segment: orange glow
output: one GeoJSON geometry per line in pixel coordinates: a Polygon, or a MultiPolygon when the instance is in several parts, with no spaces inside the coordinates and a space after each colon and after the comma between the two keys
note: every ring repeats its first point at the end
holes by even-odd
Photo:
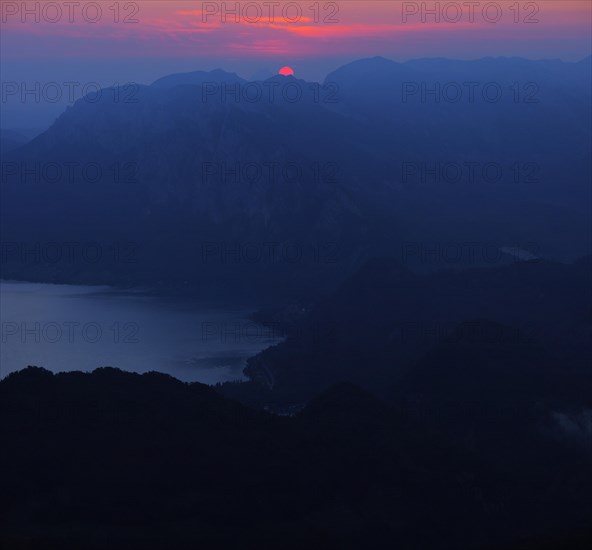
{"type": "MultiPolygon", "coordinates": [[[[200,2],[198,9],[194,0],[156,0],[143,2],[105,3],[96,24],[89,24],[80,6],[73,6],[72,22],[65,7],[57,22],[48,22],[41,15],[25,14],[20,2],[3,2],[0,17],[3,29],[0,39],[3,58],[74,57],[115,57],[125,53],[126,57],[211,57],[255,58],[268,56],[280,59],[288,55],[293,59],[300,57],[337,56],[350,58],[377,55],[402,58],[441,56],[456,57],[472,57],[506,55],[537,58],[552,57],[579,59],[590,54],[590,2],[575,0],[548,0],[536,2],[515,2],[511,0],[496,2],[416,2],[361,0],[326,2],[306,2],[302,0],[287,3],[265,2],[200,2]],[[493,4],[500,6],[498,19],[493,4]],[[455,19],[457,10],[460,5],[459,20],[455,19]]],[[[47,12],[53,16],[58,12],[54,9],[47,12]]]]}

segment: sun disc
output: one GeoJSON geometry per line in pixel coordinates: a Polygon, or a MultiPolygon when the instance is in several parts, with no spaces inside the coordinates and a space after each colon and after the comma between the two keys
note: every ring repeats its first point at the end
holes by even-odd
{"type": "Polygon", "coordinates": [[[279,70],[279,74],[285,76],[293,76],[294,74],[294,72],[292,68],[288,66],[284,66],[279,70]]]}

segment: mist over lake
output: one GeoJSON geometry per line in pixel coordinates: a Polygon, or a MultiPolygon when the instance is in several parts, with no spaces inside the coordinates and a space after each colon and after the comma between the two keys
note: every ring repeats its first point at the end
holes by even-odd
{"type": "Polygon", "coordinates": [[[247,358],[281,340],[276,330],[262,326],[247,319],[252,310],[244,307],[234,308],[213,303],[193,302],[186,299],[154,297],[138,291],[120,292],[106,286],[61,285],[3,281],[0,285],[0,313],[2,332],[0,366],[1,377],[30,365],[43,367],[54,372],[78,370],[91,371],[99,367],[110,366],[141,373],[153,370],[166,373],[184,381],[197,381],[209,384],[245,378],[242,372],[247,358]]]}

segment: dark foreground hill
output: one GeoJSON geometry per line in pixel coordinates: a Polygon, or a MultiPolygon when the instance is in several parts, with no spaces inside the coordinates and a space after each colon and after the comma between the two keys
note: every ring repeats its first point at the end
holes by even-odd
{"type": "Polygon", "coordinates": [[[486,367],[478,353],[493,351],[501,357],[513,357],[522,365],[525,358],[545,377],[552,372],[573,384],[578,376],[592,377],[590,366],[592,358],[592,325],[589,318],[592,305],[592,264],[589,256],[571,264],[542,261],[517,262],[504,266],[440,272],[424,275],[414,273],[394,258],[372,259],[327,297],[319,302],[306,317],[292,324],[286,340],[250,359],[245,372],[256,383],[269,389],[269,395],[284,394],[294,401],[305,400],[338,382],[349,381],[385,397],[389,396],[390,389],[430,351],[451,338],[454,345],[460,345],[458,326],[462,327],[460,336],[478,339],[475,349],[464,347],[457,352],[481,368],[486,367]],[[483,325],[480,320],[490,320],[494,325],[483,325]]]}
{"type": "MultiPolygon", "coordinates": [[[[186,384],[157,373],[138,375],[111,369],[53,375],[43,369],[29,368],[0,381],[0,547],[9,549],[226,548],[394,548],[408,549],[537,548],[584,548],[591,540],[585,530],[592,508],[588,412],[534,408],[532,417],[517,416],[517,430],[498,430],[500,419],[487,414],[466,420],[464,424],[477,424],[490,438],[458,437],[457,420],[445,415],[436,427],[400,397],[388,404],[349,384],[336,386],[314,400],[296,417],[279,417],[252,410],[226,399],[202,384],[186,384]],[[515,435],[528,432],[528,449],[515,435]]],[[[451,388],[432,384],[422,389],[435,407],[451,388]]],[[[494,386],[492,398],[502,399],[504,393],[494,386]]],[[[477,384],[478,377],[468,378],[468,384],[477,384]]],[[[409,382],[417,392],[418,381],[409,382]]]]}

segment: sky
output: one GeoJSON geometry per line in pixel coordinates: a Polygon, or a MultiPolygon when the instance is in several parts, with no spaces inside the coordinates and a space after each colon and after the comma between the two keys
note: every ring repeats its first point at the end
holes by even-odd
{"type": "MultiPolygon", "coordinates": [[[[149,83],[161,76],[174,72],[222,68],[246,78],[266,78],[287,64],[294,69],[296,77],[319,82],[332,70],[354,59],[379,55],[398,61],[426,57],[472,59],[488,56],[518,56],[532,59],[559,58],[568,61],[577,61],[591,54],[592,3],[586,0],[538,0],[533,2],[516,0],[413,2],[399,0],[289,1],[282,0],[207,2],[192,0],[170,0],[22,1],[2,0],[1,7],[0,59],[3,82],[46,82],[50,80],[100,83],[106,86],[119,82],[149,83]]],[[[6,108],[11,101],[3,97],[2,106],[12,126],[19,121],[6,108]]]]}

